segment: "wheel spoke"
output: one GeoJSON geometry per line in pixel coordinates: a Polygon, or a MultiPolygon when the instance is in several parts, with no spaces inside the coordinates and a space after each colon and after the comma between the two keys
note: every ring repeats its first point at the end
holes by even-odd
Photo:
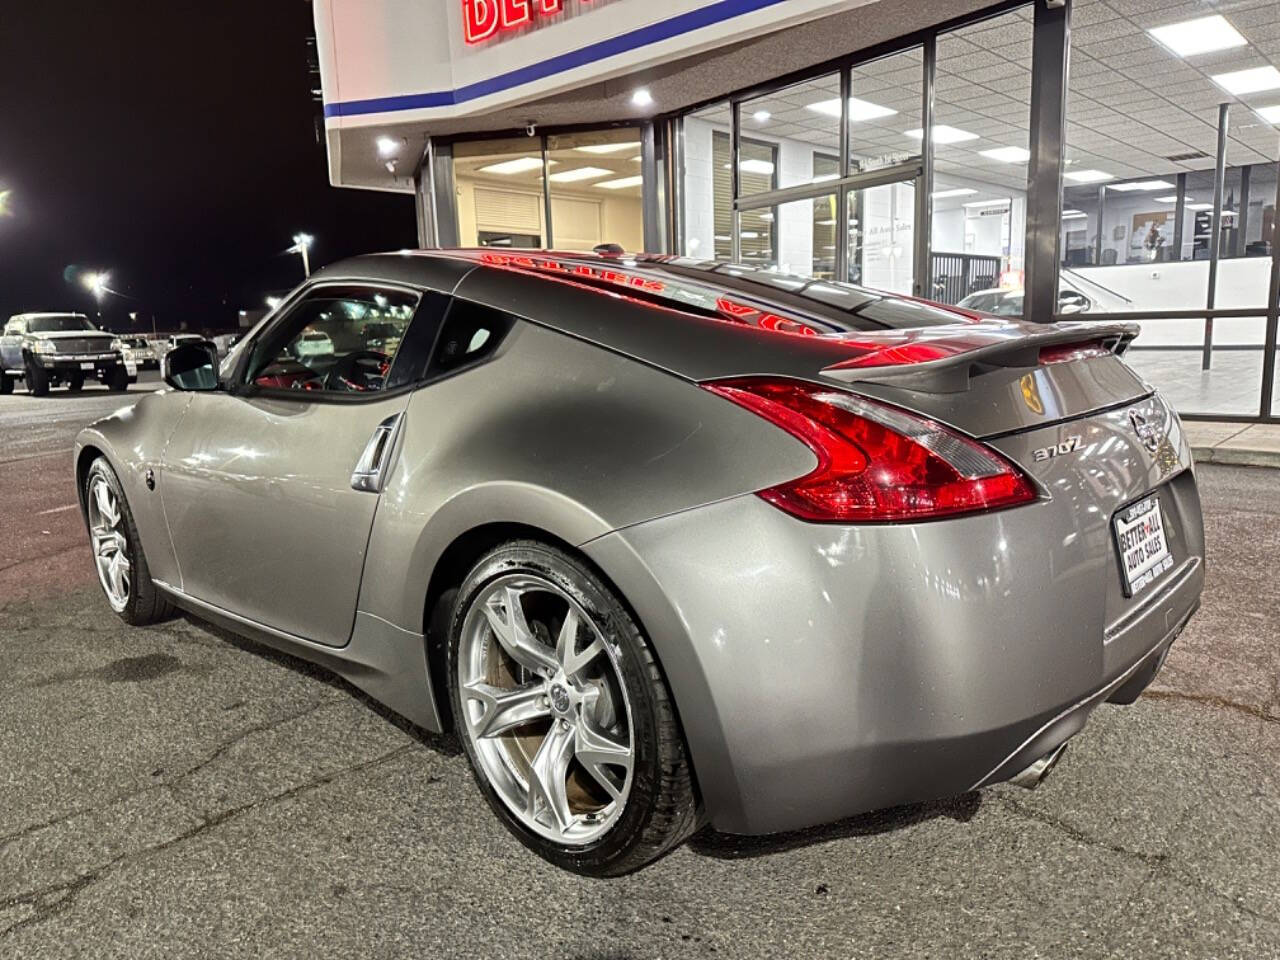
{"type": "Polygon", "coordinates": [[[507,690],[479,681],[463,687],[467,699],[482,704],[483,713],[474,725],[476,737],[493,737],[534,719],[548,716],[550,711],[546,705],[541,684],[532,684],[513,690],[507,690]]]}
{"type": "Polygon", "coordinates": [[[114,528],[118,522],[119,517],[113,495],[105,482],[99,481],[94,488],[95,499],[100,517],[107,527],[114,528]]]}
{"type": "Polygon", "coordinates": [[[540,674],[554,673],[559,665],[552,651],[537,640],[527,622],[520,601],[520,593],[515,587],[507,586],[501,599],[495,595],[485,602],[483,610],[496,637],[509,656],[523,667],[540,674]]]}
{"type": "Polygon", "coordinates": [[[603,770],[605,766],[620,768],[629,774],[632,767],[632,752],[629,746],[602,732],[592,729],[584,718],[577,726],[575,741],[575,754],[578,761],[616,800],[621,791],[608,777],[603,770]]]}
{"type": "Polygon", "coordinates": [[[572,677],[596,657],[604,651],[603,641],[593,634],[591,641],[584,649],[578,650],[577,645],[582,619],[574,605],[570,603],[557,639],[556,655],[560,665],[566,675],[572,677]]]}
{"type": "Polygon", "coordinates": [[[567,791],[568,765],[574,754],[574,729],[561,722],[553,724],[532,761],[526,812],[532,818],[537,819],[539,805],[545,807],[557,829],[562,833],[568,829],[574,819],[569,807],[567,791]]]}

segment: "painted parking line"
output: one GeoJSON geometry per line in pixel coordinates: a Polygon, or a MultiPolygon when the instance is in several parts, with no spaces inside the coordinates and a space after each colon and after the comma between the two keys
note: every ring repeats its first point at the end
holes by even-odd
{"type": "Polygon", "coordinates": [[[71,510],[77,509],[79,505],[75,503],[67,505],[48,509],[40,511],[36,514],[39,516],[61,513],[71,510]]]}

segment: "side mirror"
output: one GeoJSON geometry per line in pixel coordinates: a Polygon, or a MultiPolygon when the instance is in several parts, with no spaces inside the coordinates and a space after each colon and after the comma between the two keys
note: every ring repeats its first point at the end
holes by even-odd
{"type": "Polygon", "coordinates": [[[217,351],[212,343],[187,343],[168,350],[162,361],[162,376],[165,383],[178,390],[185,391],[211,391],[219,388],[217,351]]]}

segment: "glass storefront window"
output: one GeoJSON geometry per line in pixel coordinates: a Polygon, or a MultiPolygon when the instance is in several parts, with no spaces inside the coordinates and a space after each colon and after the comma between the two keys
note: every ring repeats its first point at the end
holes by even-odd
{"type": "Polygon", "coordinates": [[[507,248],[536,248],[545,246],[546,231],[543,190],[543,170],[540,138],[527,138],[465,142],[454,144],[453,157],[459,241],[462,246],[491,246],[507,248]]]}
{"type": "Polygon", "coordinates": [[[838,74],[832,74],[778,90],[742,103],[740,107],[741,134],[743,145],[741,157],[742,198],[767,189],[783,188],[811,183],[820,175],[834,180],[838,170],[840,110],[838,74]],[[837,170],[817,174],[815,159],[819,155],[837,157],[837,170]],[[756,149],[748,151],[747,144],[756,144],[756,149]]]}
{"type": "Polygon", "coordinates": [[[1202,369],[1205,322],[1201,320],[1143,320],[1141,335],[1130,345],[1125,361],[1163,393],[1179,412],[1227,416],[1257,415],[1259,409],[1266,317],[1220,318],[1213,321],[1213,350],[1209,370],[1202,369]]]}
{"type": "Polygon", "coordinates": [[[853,67],[851,71],[851,96],[849,104],[850,155],[850,173],[867,172],[905,162],[920,156],[922,137],[921,111],[923,83],[923,58],[919,47],[853,67]]]}
{"type": "Polygon", "coordinates": [[[849,225],[849,263],[848,280],[855,284],[897,293],[912,294],[914,278],[914,247],[915,191],[914,180],[850,191],[848,195],[849,225]]]}
{"type": "Polygon", "coordinates": [[[565,135],[551,135],[547,140],[553,242],[556,249],[589,251],[601,243],[616,243],[629,252],[641,251],[644,247],[640,131],[634,127],[565,135]]]}
{"type": "Polygon", "coordinates": [[[732,241],[732,201],[731,184],[728,172],[717,159],[717,153],[723,160],[731,134],[731,113],[728,103],[720,103],[683,117],[683,145],[684,167],[683,196],[684,209],[683,226],[683,255],[698,259],[728,259],[732,241]]]}

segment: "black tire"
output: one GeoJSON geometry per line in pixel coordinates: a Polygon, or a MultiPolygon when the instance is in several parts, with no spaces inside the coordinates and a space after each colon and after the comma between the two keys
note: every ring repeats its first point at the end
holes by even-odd
{"type": "Polygon", "coordinates": [[[122,392],[127,391],[129,384],[129,379],[127,370],[123,365],[119,365],[112,368],[107,380],[107,385],[112,392],[122,392]]]}
{"type": "Polygon", "coordinates": [[[88,500],[92,480],[97,476],[102,476],[115,494],[120,505],[121,525],[127,544],[126,552],[132,571],[132,581],[127,605],[118,614],[127,624],[138,626],[151,624],[172,617],[174,609],[152,582],[140,539],[128,501],[113,469],[104,457],[97,457],[86,472],[82,493],[84,500],[88,500]]]}
{"type": "Polygon", "coordinates": [[[628,874],[658,859],[687,839],[701,824],[701,812],[686,747],[673,700],[650,643],[615,593],[596,572],[563,550],[529,539],[503,544],[480,559],[463,582],[448,626],[448,681],[453,715],[477,782],[491,808],[508,829],[530,849],[556,866],[585,876],[610,877],[628,874]],[[618,664],[632,712],[633,778],[630,793],[618,819],[603,836],[586,847],[561,845],[535,834],[513,815],[487,779],[462,721],[463,712],[457,663],[461,633],[470,606],[495,578],[524,571],[545,578],[574,598],[595,622],[608,642],[619,650],[618,664]]]}
{"type": "Polygon", "coordinates": [[[68,390],[73,393],[80,392],[84,387],[85,379],[83,374],[72,374],[68,380],[68,390]]]}
{"type": "Polygon", "coordinates": [[[25,379],[28,391],[34,396],[42,397],[47,395],[49,391],[49,379],[47,373],[28,358],[25,365],[26,369],[25,379]]]}
{"type": "Polygon", "coordinates": [[[14,392],[15,378],[0,371],[0,395],[10,395],[14,392]]]}

